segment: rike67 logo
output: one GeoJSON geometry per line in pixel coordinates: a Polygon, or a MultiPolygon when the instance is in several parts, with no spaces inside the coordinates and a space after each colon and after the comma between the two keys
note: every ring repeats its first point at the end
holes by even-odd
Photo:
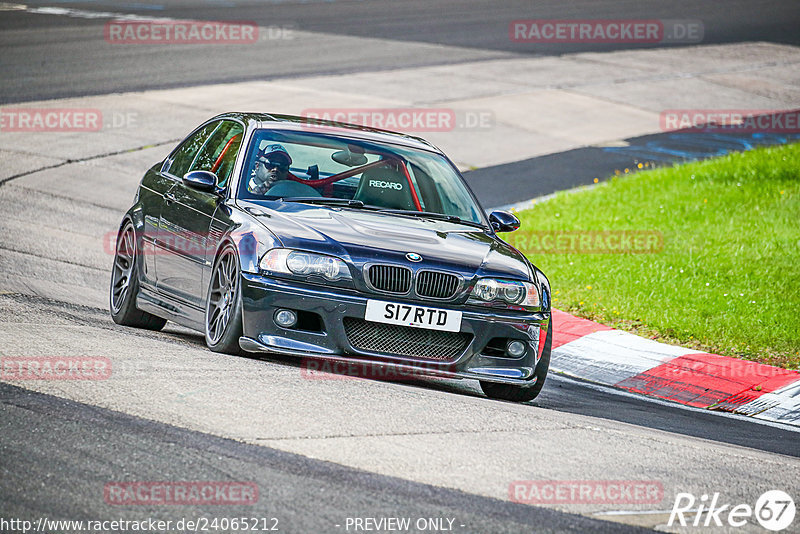
{"type": "Polygon", "coordinates": [[[706,493],[698,499],[690,493],[677,493],[675,500],[668,522],[668,526],[719,527],[725,526],[740,527],[752,522],[752,517],[765,529],[776,532],[786,529],[793,523],[796,512],[795,502],[786,492],[779,490],[770,490],[761,495],[756,501],[755,506],[745,503],[734,505],[727,503],[722,505],[719,493],[715,493],[710,497],[706,493]]]}

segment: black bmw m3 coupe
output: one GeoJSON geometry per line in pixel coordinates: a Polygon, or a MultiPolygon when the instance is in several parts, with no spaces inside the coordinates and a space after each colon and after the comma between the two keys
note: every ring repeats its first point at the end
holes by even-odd
{"type": "Polygon", "coordinates": [[[111,317],[121,325],[159,330],[169,320],[204,333],[208,348],[221,353],[266,352],[340,362],[357,362],[437,376],[478,380],[488,397],[524,402],[538,396],[548,372],[551,342],[550,285],[544,274],[496,234],[516,230],[520,223],[513,214],[499,211],[486,215],[454,165],[441,151],[420,138],[370,128],[283,115],[230,113],[211,118],[144,174],[131,208],[124,214],[117,238],[110,291],[111,317]]]}

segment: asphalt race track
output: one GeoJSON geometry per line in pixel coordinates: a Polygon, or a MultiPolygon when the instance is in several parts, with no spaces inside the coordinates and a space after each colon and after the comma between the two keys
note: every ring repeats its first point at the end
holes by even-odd
{"type": "MultiPolygon", "coordinates": [[[[107,290],[112,260],[108,245],[145,169],[169,152],[196,114],[206,116],[205,104],[190,102],[164,116],[160,131],[148,123],[94,145],[69,136],[32,134],[30,147],[2,148],[0,190],[0,356],[90,356],[111,358],[114,372],[107,381],[0,381],[0,532],[5,519],[126,520],[244,517],[277,518],[280,532],[355,532],[348,519],[396,517],[452,519],[452,532],[590,532],[679,531],[665,526],[677,493],[719,494],[722,503],[754,503],[763,492],[776,488],[800,497],[800,434],[798,428],[678,406],[555,375],[535,401],[523,405],[493,401],[482,396],[477,383],[447,380],[379,381],[330,375],[310,376],[296,360],[279,356],[235,357],[208,352],[202,335],[170,324],[161,332],[139,331],[114,325],[107,310],[107,290]],[[158,506],[109,504],[103,490],[109,483],[135,481],[238,481],[256,484],[259,500],[253,505],[158,506]],[[663,486],[663,499],[656,503],[516,503],[509,499],[510,484],[523,480],[651,481],[663,486]]],[[[381,0],[341,1],[58,1],[0,3],[0,102],[4,107],[49,99],[161,89],[434,66],[610,50],[610,45],[528,46],[508,42],[508,21],[531,18],[646,18],[703,19],[706,45],[757,41],[800,46],[800,6],[786,1],[707,3],[694,1],[530,2],[381,0]],[[293,31],[303,39],[278,39],[253,47],[102,47],[105,17],[91,18],[93,11],[200,20],[246,20],[293,31]]],[[[645,156],[654,143],[674,142],[659,134],[627,136],[628,151],[589,146],[475,169],[466,175],[486,206],[497,206],[585,183],[645,156]],[[501,189],[493,179],[533,174],[523,186],[509,179],[501,189]],[[570,179],[547,180],[557,170],[570,179]]],[[[765,532],[753,518],[741,529],[706,528],[703,532],[765,532]]],[[[787,532],[800,532],[798,518],[787,532]]],[[[223,94],[215,105],[227,110],[223,94]]]]}
{"type": "MultiPolygon", "coordinates": [[[[97,497],[108,477],[116,476],[123,464],[127,476],[142,480],[214,480],[231,477],[258,483],[260,500],[257,506],[234,506],[226,509],[226,515],[277,518],[279,529],[294,532],[332,532],[349,517],[454,517],[456,530],[486,532],[519,532],[540,524],[539,532],[636,532],[642,530],[579,516],[497,500],[365,472],[264,447],[250,445],[156,423],[0,384],[1,412],[5,424],[0,440],[6,465],[3,490],[16,492],[17,500],[3,500],[4,516],[23,517],[38,514],[88,520],[106,516],[109,507],[97,497]],[[91,456],[91,466],[72,461],[76,455],[91,456]],[[46,477],[48,489],[42,492],[38,487],[46,477]],[[37,443],[32,449],[20,444],[37,443]],[[61,467],[51,471],[53,463],[61,467]]],[[[126,508],[119,515],[133,520],[145,516],[167,520],[175,516],[156,507],[126,508]]],[[[209,510],[201,507],[181,508],[182,517],[210,516],[209,510]]]]}
{"type": "Polygon", "coordinates": [[[174,50],[139,44],[111,54],[104,50],[102,21],[75,16],[48,15],[0,10],[0,47],[13,53],[0,56],[0,103],[166,87],[319,74],[355,72],[506,57],[611,50],[652,45],[565,44],[530,44],[509,42],[508,22],[519,19],[700,19],[705,24],[704,44],[752,41],[800,44],[800,13],[794,2],[781,0],[756,1],[738,0],[722,3],[682,0],[666,3],[659,0],[599,2],[584,0],[577,2],[516,0],[505,2],[486,0],[447,0],[431,2],[425,0],[261,1],[200,2],[175,0],[69,2],[39,0],[19,3],[30,7],[51,6],[98,12],[127,13],[179,19],[249,21],[277,30],[260,46],[181,46],[174,50]],[[313,33],[314,39],[281,39],[280,28],[313,33]],[[348,36],[370,39],[356,49],[349,46],[348,36]]]}

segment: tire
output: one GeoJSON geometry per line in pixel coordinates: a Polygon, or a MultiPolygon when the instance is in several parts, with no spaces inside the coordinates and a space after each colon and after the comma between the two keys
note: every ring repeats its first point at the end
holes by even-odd
{"type": "Polygon", "coordinates": [[[481,381],[480,384],[482,390],[489,398],[514,402],[526,402],[535,399],[541,391],[544,385],[549,368],[552,339],[552,315],[547,330],[545,344],[543,348],[542,355],[534,373],[536,378],[536,382],[533,386],[529,387],[481,381]]]}
{"type": "Polygon", "coordinates": [[[243,353],[239,345],[239,338],[243,335],[242,318],[241,273],[237,250],[229,244],[223,247],[216,260],[213,268],[206,301],[205,326],[205,338],[208,348],[215,352],[239,355],[243,353]]]}
{"type": "Polygon", "coordinates": [[[139,292],[139,283],[136,266],[138,259],[135,231],[131,223],[127,222],[119,233],[117,239],[109,293],[109,303],[111,315],[114,322],[120,325],[157,331],[163,328],[167,320],[138,309],[136,305],[136,297],[139,292]]]}

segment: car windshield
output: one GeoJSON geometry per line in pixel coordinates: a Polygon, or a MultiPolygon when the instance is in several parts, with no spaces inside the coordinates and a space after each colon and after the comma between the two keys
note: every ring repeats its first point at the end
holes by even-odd
{"type": "Polygon", "coordinates": [[[292,132],[264,129],[258,129],[249,145],[238,193],[239,198],[254,200],[304,199],[319,204],[329,199],[332,204],[356,207],[378,208],[413,215],[436,214],[476,224],[485,224],[481,210],[456,170],[447,159],[437,153],[395,145],[345,138],[314,132],[292,132]]]}

